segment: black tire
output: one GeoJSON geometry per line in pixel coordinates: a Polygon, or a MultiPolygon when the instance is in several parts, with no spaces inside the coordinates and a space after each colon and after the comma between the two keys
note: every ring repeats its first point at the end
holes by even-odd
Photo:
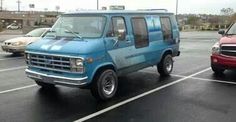
{"type": "Polygon", "coordinates": [[[118,84],[118,79],[116,74],[113,70],[109,69],[105,69],[107,70],[103,70],[97,73],[92,84],[91,91],[92,95],[98,100],[100,100],[104,101],[110,99],[115,96],[117,90],[118,84]]]}
{"type": "Polygon", "coordinates": [[[12,55],[14,56],[18,56],[22,54],[19,52],[13,52],[12,55]]]}
{"type": "Polygon", "coordinates": [[[42,87],[43,88],[52,89],[50,88],[55,88],[55,85],[53,84],[51,84],[40,81],[35,80],[36,84],[42,87]]]}
{"type": "Polygon", "coordinates": [[[223,74],[223,73],[225,70],[226,69],[220,68],[212,64],[211,65],[212,72],[213,70],[215,74],[223,74]]]}
{"type": "Polygon", "coordinates": [[[167,54],[163,56],[161,62],[157,65],[158,71],[159,72],[161,76],[169,76],[171,73],[173,69],[173,60],[172,55],[168,54],[167,54]]]}

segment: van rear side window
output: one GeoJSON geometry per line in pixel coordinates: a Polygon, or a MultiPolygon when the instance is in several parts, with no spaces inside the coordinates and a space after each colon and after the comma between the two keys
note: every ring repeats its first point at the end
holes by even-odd
{"type": "Polygon", "coordinates": [[[163,40],[171,40],[172,38],[172,34],[173,36],[172,31],[172,29],[170,19],[169,17],[162,17],[160,18],[161,24],[161,26],[163,34],[163,40]]]}
{"type": "Polygon", "coordinates": [[[137,48],[145,47],[149,45],[149,41],[147,27],[146,23],[145,18],[141,17],[137,17],[130,19],[132,20],[133,34],[134,34],[135,46],[137,48]]]}

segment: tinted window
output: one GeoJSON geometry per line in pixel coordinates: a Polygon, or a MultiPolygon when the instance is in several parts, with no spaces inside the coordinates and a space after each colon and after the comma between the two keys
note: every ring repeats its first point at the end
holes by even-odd
{"type": "Polygon", "coordinates": [[[171,40],[172,38],[172,29],[171,25],[170,18],[166,17],[161,17],[160,20],[161,20],[161,24],[163,35],[163,39],[166,40],[171,40]]]}
{"type": "Polygon", "coordinates": [[[143,18],[132,18],[133,34],[134,35],[135,47],[138,48],[145,47],[149,45],[149,41],[147,28],[145,19],[143,18]]]}

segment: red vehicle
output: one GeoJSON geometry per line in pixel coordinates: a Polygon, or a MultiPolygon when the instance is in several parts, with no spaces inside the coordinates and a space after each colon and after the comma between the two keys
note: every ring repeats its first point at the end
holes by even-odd
{"type": "Polygon", "coordinates": [[[217,74],[223,73],[226,69],[236,69],[236,22],[230,26],[228,30],[224,31],[224,30],[219,31],[218,33],[222,35],[222,37],[219,42],[216,43],[212,48],[211,63],[211,67],[213,71],[217,74]]]}

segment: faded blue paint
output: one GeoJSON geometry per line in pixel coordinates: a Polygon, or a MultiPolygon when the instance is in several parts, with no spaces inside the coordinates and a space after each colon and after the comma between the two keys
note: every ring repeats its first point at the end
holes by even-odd
{"type": "MultiPolygon", "coordinates": [[[[89,13],[89,15],[97,15],[101,14],[107,18],[106,24],[104,32],[108,31],[110,21],[112,16],[120,16],[124,17],[126,24],[126,36],[124,40],[120,40],[115,46],[114,44],[118,38],[116,37],[106,37],[106,33],[103,33],[103,36],[100,38],[88,38],[80,39],[76,38],[72,39],[62,38],[55,39],[45,38],[41,40],[27,46],[26,52],[30,52],[51,54],[60,55],[80,57],[84,58],[85,71],[83,74],[75,73],[70,73],[62,72],[60,75],[65,77],[77,78],[88,76],[88,83],[90,83],[94,77],[95,74],[98,69],[104,66],[111,65],[115,68],[118,74],[127,74],[125,73],[136,71],[146,67],[155,65],[159,63],[165,51],[170,51],[174,53],[172,54],[177,54],[179,50],[179,42],[175,42],[171,43],[163,41],[163,37],[161,29],[160,19],[159,15],[163,15],[170,16],[172,23],[174,42],[175,38],[179,40],[179,31],[176,23],[173,14],[167,13],[157,13],[153,12],[149,13],[132,13],[126,12],[122,13],[106,13],[102,12],[100,13],[89,13]],[[140,48],[136,48],[134,44],[134,37],[132,28],[131,19],[133,15],[143,17],[145,17],[146,22],[148,31],[149,43],[147,47],[140,48]],[[88,58],[93,59],[92,63],[87,61],[88,58]]],[[[32,70],[42,73],[42,71],[36,68],[28,67],[32,70]]],[[[67,14],[61,16],[79,16],[80,14],[67,14]]],[[[48,72],[44,72],[51,75],[58,75],[60,74],[55,74],[52,72],[48,72]]],[[[84,15],[87,13],[81,13],[84,15]]]]}

